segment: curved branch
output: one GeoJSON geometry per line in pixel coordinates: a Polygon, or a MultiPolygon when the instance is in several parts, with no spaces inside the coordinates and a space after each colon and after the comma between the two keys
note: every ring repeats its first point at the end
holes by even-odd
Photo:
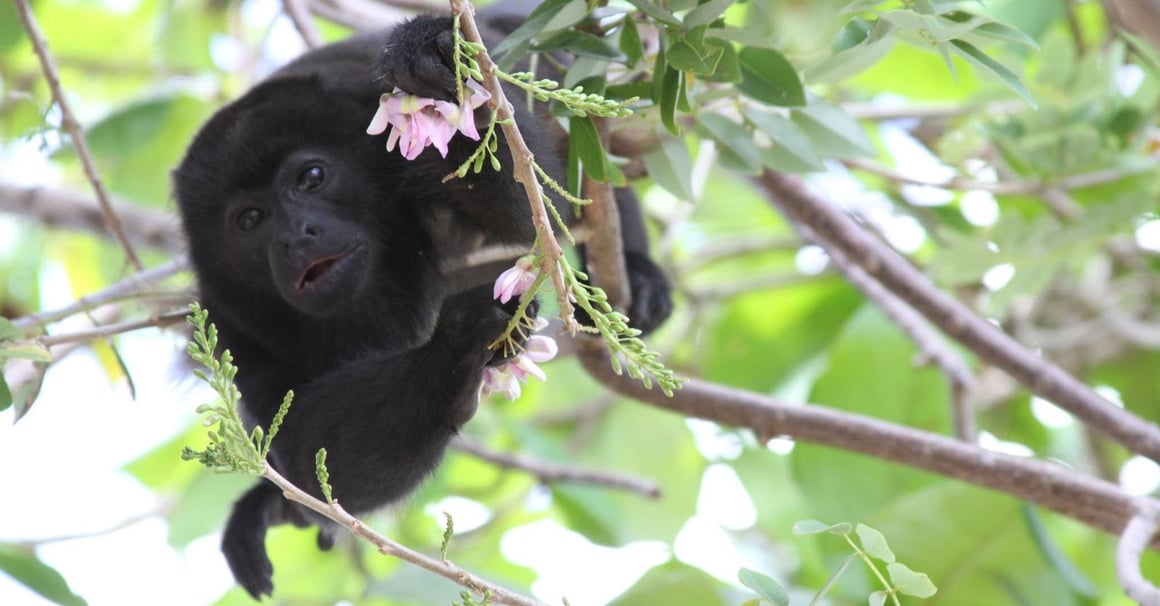
{"type": "Polygon", "coordinates": [[[960,302],[939,289],[920,271],[880,242],[870,237],[838,207],[809,190],[798,177],[767,170],[756,179],[770,196],[771,202],[793,221],[808,226],[826,242],[855,262],[866,272],[947,334],[974,352],[981,358],[1001,368],[1033,392],[1074,414],[1135,452],[1160,462],[1160,428],[1105,400],[1080,381],[1049,361],[1038,356],[960,302]]]}
{"type": "Polygon", "coordinates": [[[1160,606],[1160,588],[1145,579],[1140,570],[1140,560],[1144,551],[1157,531],[1160,524],[1156,508],[1146,505],[1141,507],[1139,512],[1130,519],[1120,536],[1116,551],[1116,567],[1117,577],[1126,594],[1142,606],[1160,606]]]}

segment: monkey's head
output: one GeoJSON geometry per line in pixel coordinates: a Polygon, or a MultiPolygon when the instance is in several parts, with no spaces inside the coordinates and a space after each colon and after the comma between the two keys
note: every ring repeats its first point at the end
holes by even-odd
{"type": "Polygon", "coordinates": [[[412,270],[405,261],[423,253],[423,240],[397,199],[397,155],[386,154],[378,140],[365,134],[366,123],[375,106],[375,99],[358,99],[343,94],[319,95],[321,84],[316,78],[282,78],[265,82],[242,100],[216,114],[196,137],[175,174],[175,188],[192,259],[203,290],[229,291],[231,299],[260,298],[265,305],[280,300],[298,313],[315,318],[372,308],[366,299],[378,292],[405,290],[412,270]]]}

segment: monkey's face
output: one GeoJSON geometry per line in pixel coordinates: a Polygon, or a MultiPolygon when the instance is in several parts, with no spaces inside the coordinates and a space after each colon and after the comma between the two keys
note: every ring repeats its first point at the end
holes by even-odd
{"type": "Polygon", "coordinates": [[[282,161],[268,187],[239,194],[228,202],[223,218],[231,251],[226,255],[242,264],[239,275],[269,276],[269,283],[290,306],[307,315],[321,317],[344,311],[359,301],[368,285],[375,257],[374,219],[364,180],[359,178],[357,164],[346,162],[341,153],[322,150],[293,152],[282,161]],[[355,186],[363,182],[362,190],[355,186]]]}

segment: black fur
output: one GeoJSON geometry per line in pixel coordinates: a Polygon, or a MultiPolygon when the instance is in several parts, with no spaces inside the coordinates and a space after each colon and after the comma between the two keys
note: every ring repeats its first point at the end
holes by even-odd
{"type": "MultiPolygon", "coordinates": [[[[246,423],[268,426],[287,389],[295,390],[295,400],[271,449],[271,465],[296,485],[320,497],[314,460],[316,450],[326,447],[333,495],[351,513],[366,512],[405,497],[437,465],[451,436],[474,414],[483,368],[499,361],[487,347],[503,330],[516,304],[501,305],[490,296],[496,272],[455,280],[440,272],[443,262],[487,243],[530,243],[534,236],[522,187],[512,180],[505,145],[498,146],[505,169],[441,183],[477,145],[457,135],[446,160],[431,148],[412,162],[384,149],[385,137],[364,134],[380,94],[397,86],[412,93],[449,97],[454,91],[448,66],[449,18],[420,17],[382,33],[364,35],[308,53],[215,114],[195,138],[175,175],[175,190],[203,303],[219,329],[220,341],[235,357],[246,423]]],[[[224,532],[223,550],[237,581],[255,598],[272,593],[272,566],[263,544],[267,528],[280,523],[320,526],[319,547],[334,545],[335,525],[285,500],[274,486],[263,481],[238,500],[224,532]]],[[[650,329],[664,320],[670,310],[668,282],[648,257],[643,222],[632,198],[625,192],[620,198],[625,224],[627,260],[637,305],[630,311],[638,328],[650,329]]],[[[539,136],[533,117],[521,112],[517,117],[539,161],[559,175],[557,148],[539,136]]]]}

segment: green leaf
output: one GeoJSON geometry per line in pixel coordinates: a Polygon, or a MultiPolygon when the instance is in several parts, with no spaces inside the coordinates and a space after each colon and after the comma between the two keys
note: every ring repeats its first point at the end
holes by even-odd
{"type": "Polygon", "coordinates": [[[631,4],[639,9],[648,16],[664,24],[675,26],[682,26],[681,21],[668,11],[647,0],[628,0],[631,4]]]}
{"type": "Polygon", "coordinates": [[[505,37],[502,41],[489,51],[492,56],[498,57],[507,53],[500,65],[506,70],[519,58],[515,55],[521,55],[524,53],[509,53],[520,46],[530,45],[533,38],[546,31],[546,26],[554,20],[557,15],[578,1],[583,5],[583,0],[547,0],[530,13],[526,21],[505,37]]]}
{"type": "Polygon", "coordinates": [[[0,412],[1,412],[9,408],[13,402],[13,397],[5,377],[0,373],[0,412]]]}
{"type": "Polygon", "coordinates": [[[895,555],[890,548],[884,535],[876,529],[859,523],[855,528],[864,551],[871,556],[888,563],[893,563],[896,559],[895,555]]]}
{"type": "Polygon", "coordinates": [[[973,30],[970,35],[1023,45],[1032,48],[1039,48],[1038,43],[1032,38],[1020,30],[1001,23],[992,21],[981,25],[973,30]]]}
{"type": "Polygon", "coordinates": [[[618,42],[619,49],[625,56],[629,65],[632,65],[639,61],[644,55],[644,50],[642,41],[634,20],[629,16],[625,15],[618,42]]]}
{"type": "Polygon", "coordinates": [[[63,576],[55,569],[41,562],[34,553],[9,544],[0,543],[0,570],[43,597],[63,606],[86,606],[86,601],[71,590],[63,576]]]}
{"type": "Polygon", "coordinates": [[[683,23],[685,28],[690,29],[700,26],[710,24],[719,17],[733,4],[735,0],[710,0],[689,11],[685,16],[683,23]]]}
{"type": "Polygon", "coordinates": [[[723,52],[721,46],[703,46],[700,50],[696,48],[686,40],[678,40],[670,48],[667,54],[668,63],[677,69],[692,72],[698,74],[708,74],[714,72],[723,52]]]}
{"type": "Polygon", "coordinates": [[[851,0],[837,13],[841,15],[864,12],[877,6],[884,3],[885,0],[851,0]]]}
{"type": "Polygon", "coordinates": [[[857,46],[863,42],[869,35],[877,20],[871,21],[857,16],[841,28],[831,44],[831,50],[835,53],[839,53],[857,46]]]}
{"type": "Polygon", "coordinates": [[[681,87],[683,73],[666,65],[662,79],[660,101],[659,105],[661,122],[673,136],[680,136],[680,128],[675,119],[676,108],[681,87]]]}
{"type": "Polygon", "coordinates": [[[778,606],[788,606],[789,598],[784,588],[772,578],[764,574],[742,567],[738,573],[738,580],[747,587],[753,590],[764,599],[778,606]]]}
{"type": "Polygon", "coordinates": [[[737,51],[732,44],[726,41],[706,38],[705,45],[721,50],[716,66],[712,72],[701,75],[701,79],[709,82],[730,83],[740,82],[741,78],[740,62],[737,51]]]}
{"type": "Polygon", "coordinates": [[[914,571],[902,563],[894,562],[887,565],[887,571],[892,582],[898,591],[903,594],[923,598],[931,597],[937,593],[937,589],[926,574],[914,571]]]}
{"type": "Polygon", "coordinates": [[[805,105],[804,89],[796,69],[781,53],[773,49],[746,47],[739,52],[739,57],[742,79],[738,86],[738,90],[749,97],[777,106],[796,106],[805,105]]]}
{"type": "Polygon", "coordinates": [[[579,56],[610,60],[623,60],[623,54],[604,39],[588,33],[570,30],[566,30],[553,34],[542,41],[532,45],[532,50],[541,51],[566,50],[574,53],[579,56]]]}
{"type": "Polygon", "coordinates": [[[981,50],[967,42],[960,40],[952,40],[948,43],[952,46],[952,50],[978,67],[995,74],[999,79],[1027,102],[1033,110],[1038,107],[1031,94],[1025,87],[1017,75],[1001,64],[985,54],[981,50]]]}
{"type": "Polygon", "coordinates": [[[808,137],[800,128],[787,118],[775,113],[761,110],[751,106],[745,106],[742,110],[743,115],[758,129],[767,135],[775,145],[768,153],[763,149],[762,157],[769,163],[772,159],[771,167],[796,172],[805,172],[824,169],[822,157],[816,152],[808,137]]]}
{"type": "Polygon", "coordinates": [[[1071,560],[1051,534],[1035,506],[1029,503],[1022,503],[1022,510],[1031,536],[1043,557],[1054,570],[1062,577],[1069,588],[1081,595],[1095,599],[1099,598],[1100,591],[1097,587],[1079,567],[1071,560]]]}
{"type": "Polygon", "coordinates": [[[896,39],[893,35],[896,27],[888,21],[878,20],[864,37],[855,45],[848,48],[838,48],[852,41],[860,30],[848,31],[850,25],[840,33],[834,44],[836,53],[804,70],[804,76],[809,82],[830,83],[842,81],[871,67],[884,57],[894,46],[896,39]]]}
{"type": "Polygon", "coordinates": [[[7,342],[0,342],[0,360],[17,358],[43,362],[51,362],[53,358],[48,348],[38,343],[27,341],[11,341],[7,342]]]}
{"type": "Polygon", "coordinates": [[[868,600],[869,606],[884,606],[889,595],[888,591],[880,590],[870,593],[868,600]]]}
{"type": "Polygon", "coordinates": [[[741,164],[737,168],[741,171],[754,174],[761,170],[761,158],[759,149],[754,141],[753,134],[743,126],[719,114],[707,112],[699,116],[698,124],[709,136],[715,140],[722,152],[731,152],[741,164]]]}
{"type": "Polygon", "coordinates": [[[796,522],[792,528],[792,532],[797,535],[807,535],[827,533],[846,535],[851,531],[851,527],[850,523],[844,522],[831,525],[815,520],[807,519],[796,522]]]}
{"type": "Polygon", "coordinates": [[[607,157],[601,144],[600,138],[595,126],[590,118],[573,116],[569,121],[569,153],[570,157],[574,154],[581,162],[585,173],[594,180],[604,182],[608,180],[607,157]]]}
{"type": "Polygon", "coordinates": [[[588,8],[586,0],[572,0],[562,6],[559,11],[555,12],[545,25],[542,32],[549,32],[566,29],[583,20],[588,15],[588,8]]]}
{"type": "Polygon", "coordinates": [[[649,176],[662,187],[683,200],[694,200],[695,196],[692,186],[692,174],[691,161],[685,138],[673,137],[664,139],[663,143],[657,148],[647,153],[642,158],[649,176]]]}
{"type": "Polygon", "coordinates": [[[24,331],[19,328],[6,318],[0,316],[0,341],[19,339],[24,336],[24,331]]]}
{"type": "Polygon", "coordinates": [[[796,108],[791,111],[791,119],[811,141],[815,150],[824,156],[841,158],[873,156],[875,152],[870,139],[860,124],[842,109],[820,100],[811,99],[810,104],[803,108],[796,108]]]}

